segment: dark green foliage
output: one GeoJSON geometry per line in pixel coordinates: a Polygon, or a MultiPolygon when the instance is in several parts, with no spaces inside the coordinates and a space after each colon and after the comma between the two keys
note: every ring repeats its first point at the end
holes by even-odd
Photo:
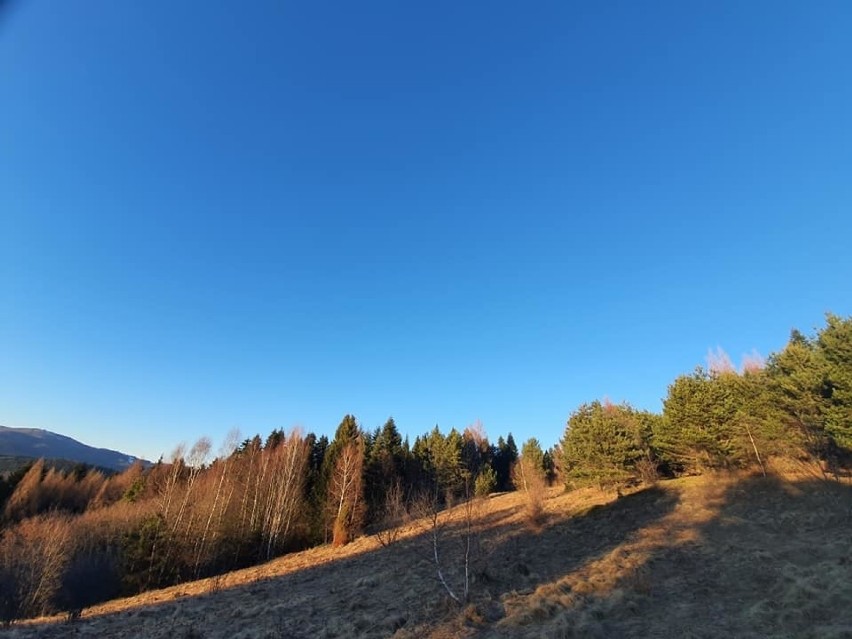
{"type": "Polygon", "coordinates": [[[786,348],[781,352],[770,357],[767,371],[769,388],[777,407],[788,423],[802,434],[812,452],[816,453],[823,446],[818,442],[823,436],[825,415],[829,406],[825,396],[827,392],[827,370],[813,345],[797,332],[794,332],[786,348]]]}
{"type": "Polygon", "coordinates": [[[0,455],[0,479],[7,477],[11,474],[19,473],[23,469],[24,473],[36,460],[35,458],[11,455],[0,455]]]}
{"type": "Polygon", "coordinates": [[[122,496],[122,500],[131,503],[136,502],[144,492],[146,484],[144,474],[135,480],[125,492],[122,496]]]}
{"type": "Polygon", "coordinates": [[[739,373],[733,370],[710,372],[700,369],[691,375],[678,377],[669,388],[662,420],[652,426],[654,448],[663,464],[674,473],[701,472],[708,469],[757,466],[765,471],[767,462],[774,457],[810,457],[823,460],[832,468],[847,462],[852,447],[852,322],[828,314],[825,326],[813,340],[794,330],[784,350],[770,357],[766,368],[752,366],[739,373]]]}
{"type": "Polygon", "coordinates": [[[790,440],[795,434],[805,453],[826,460],[831,468],[848,461],[852,451],[852,318],[845,319],[829,314],[826,318],[826,326],[811,340],[798,331],[793,331],[789,342],[784,350],[770,357],[767,372],[768,389],[777,410],[775,417],[788,428],[790,440]]]}
{"type": "Polygon", "coordinates": [[[729,373],[714,377],[702,369],[698,369],[694,374],[677,378],[670,387],[664,405],[663,421],[659,423],[654,440],[661,457],[679,472],[699,472],[710,469],[741,465],[746,457],[735,436],[736,425],[735,420],[739,405],[738,398],[734,392],[734,385],[728,382],[729,373]]]}
{"type": "Polygon", "coordinates": [[[494,459],[492,464],[497,476],[497,490],[504,491],[512,489],[511,470],[518,458],[518,450],[513,437],[510,432],[505,440],[501,437],[498,438],[494,459]]]}
{"type": "Polygon", "coordinates": [[[465,429],[462,434],[462,443],[461,460],[468,477],[477,478],[486,465],[493,471],[493,461],[495,449],[489,442],[481,423],[477,422],[475,424],[465,429]]]}
{"type": "Polygon", "coordinates": [[[407,458],[407,452],[404,447],[402,438],[391,416],[381,429],[377,429],[371,438],[368,448],[365,473],[365,489],[368,508],[368,520],[378,520],[385,507],[386,497],[388,493],[394,486],[401,485],[404,477],[407,458]]]}
{"type": "Polygon", "coordinates": [[[539,442],[536,438],[529,438],[523,445],[521,451],[521,456],[536,469],[539,470],[544,471],[544,464],[545,454],[539,442]]]}
{"type": "Polygon", "coordinates": [[[314,433],[309,433],[306,437],[310,452],[308,462],[307,475],[304,490],[306,505],[308,511],[309,527],[309,537],[314,544],[323,540],[325,499],[324,492],[325,484],[322,480],[322,474],[323,464],[329,444],[328,438],[324,435],[318,438],[314,433]]]}
{"type": "Polygon", "coordinates": [[[252,438],[243,440],[234,453],[240,455],[249,453],[252,451],[258,451],[263,449],[263,443],[259,434],[257,434],[252,438]]]}
{"type": "Polygon", "coordinates": [[[496,489],[497,483],[497,477],[495,472],[491,466],[487,464],[481,467],[479,474],[476,477],[474,487],[474,492],[477,497],[486,497],[496,489]]]}
{"type": "Polygon", "coordinates": [[[551,448],[544,452],[543,455],[542,463],[545,474],[545,479],[548,485],[552,485],[556,477],[556,463],[554,457],[554,450],[551,448]]]}
{"type": "Polygon", "coordinates": [[[762,370],[747,371],[741,374],[731,370],[715,374],[699,369],[693,375],[679,377],[670,387],[664,406],[663,419],[652,425],[656,451],[668,468],[679,473],[694,473],[712,469],[745,467],[753,464],[763,466],[764,459],[774,455],[789,454],[795,447],[795,438],[777,420],[767,382],[767,373],[762,370]]]}
{"type": "Polygon", "coordinates": [[[582,405],[571,415],[561,445],[563,458],[562,463],[566,486],[577,486],[595,484],[600,487],[628,482],[637,478],[636,464],[647,456],[650,447],[649,438],[638,412],[627,404],[616,405],[594,402],[582,405]]]}
{"type": "Polygon", "coordinates": [[[319,487],[323,465],[327,450],[329,446],[329,439],[324,435],[318,438],[314,433],[309,433],[306,437],[306,441],[309,448],[309,454],[307,472],[307,476],[305,484],[305,494],[308,499],[312,499],[319,487]]]}
{"type": "Polygon", "coordinates": [[[263,448],[270,450],[274,450],[284,441],[285,437],[285,433],[283,429],[275,429],[269,434],[263,448]]]}
{"type": "Polygon", "coordinates": [[[445,497],[452,498],[460,494],[469,475],[463,464],[461,455],[463,442],[460,434],[454,428],[445,437],[436,425],[433,430],[425,436],[417,438],[412,449],[412,454],[420,469],[420,476],[418,482],[422,489],[430,493],[445,497]]]}
{"type": "Polygon", "coordinates": [[[147,589],[168,585],[174,582],[178,575],[178,569],[174,562],[170,561],[166,550],[169,539],[165,530],[163,519],[157,515],[145,519],[123,535],[121,547],[121,556],[124,564],[121,569],[122,579],[122,591],[126,594],[136,594],[147,589]]]}
{"type": "Polygon", "coordinates": [[[826,321],[827,325],[817,336],[817,350],[824,362],[825,370],[824,396],[827,403],[825,426],[826,433],[838,447],[847,451],[852,451],[852,318],[845,320],[833,315],[828,315],[826,321]]]}

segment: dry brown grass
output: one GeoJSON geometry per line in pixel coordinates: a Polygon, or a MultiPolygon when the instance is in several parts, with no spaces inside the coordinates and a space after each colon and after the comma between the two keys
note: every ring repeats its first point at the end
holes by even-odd
{"type": "MultiPolygon", "coordinates": [[[[191,628],[197,638],[387,637],[406,638],[507,637],[852,637],[852,487],[807,477],[771,478],[707,476],[662,483],[621,497],[589,489],[565,494],[551,488],[545,501],[542,528],[534,531],[525,525],[523,496],[516,494],[493,496],[483,507],[477,523],[486,560],[476,568],[470,604],[462,608],[450,603],[436,583],[424,549],[423,523],[413,522],[402,529],[397,544],[383,548],[375,538],[361,537],[343,548],[320,547],[221,577],[217,583],[204,580],[109,603],[86,611],[73,627],[45,619],[7,631],[9,637],[184,637],[191,628]]],[[[463,519],[462,508],[447,514],[449,531],[463,519]]]]}

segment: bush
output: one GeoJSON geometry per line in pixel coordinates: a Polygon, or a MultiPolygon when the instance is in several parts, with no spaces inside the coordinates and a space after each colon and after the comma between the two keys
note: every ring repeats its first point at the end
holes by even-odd
{"type": "Polygon", "coordinates": [[[480,471],[475,480],[474,487],[474,492],[477,497],[486,497],[496,489],[497,483],[497,475],[493,468],[489,465],[485,464],[480,471]]]}
{"type": "Polygon", "coordinates": [[[56,607],[60,610],[67,612],[69,620],[78,618],[84,608],[119,596],[121,589],[121,580],[118,570],[118,562],[113,552],[107,549],[101,549],[78,554],[71,561],[64,572],[56,599],[56,607]]]}
{"type": "Polygon", "coordinates": [[[41,615],[55,611],[55,596],[59,588],[61,578],[67,564],[71,540],[69,520],[65,517],[55,515],[31,518],[6,531],[0,544],[0,614],[4,623],[10,623],[16,619],[41,615]]]}
{"type": "Polygon", "coordinates": [[[11,567],[4,565],[0,567],[0,621],[3,625],[7,626],[22,617],[22,605],[21,594],[19,586],[19,579],[11,567]]]}
{"type": "Polygon", "coordinates": [[[178,567],[175,562],[169,562],[165,551],[170,541],[165,533],[163,518],[158,515],[152,515],[139,522],[129,530],[123,533],[121,553],[123,561],[122,576],[122,589],[125,594],[135,594],[151,587],[164,586],[174,582],[177,577],[178,567]]]}

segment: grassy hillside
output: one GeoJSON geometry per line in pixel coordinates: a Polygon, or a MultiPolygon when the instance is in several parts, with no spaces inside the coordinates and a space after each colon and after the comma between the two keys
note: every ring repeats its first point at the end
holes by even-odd
{"type": "MultiPolygon", "coordinates": [[[[459,608],[443,594],[435,576],[428,522],[416,521],[405,527],[396,543],[385,548],[370,536],[339,549],[322,547],[290,555],[261,566],[101,605],[88,611],[73,626],[49,619],[10,628],[8,637],[240,637],[244,638],[351,637],[649,637],[852,637],[852,486],[809,477],[767,478],[718,476],[682,478],[619,497],[589,489],[566,494],[554,488],[547,497],[544,522],[534,530],[523,520],[521,494],[493,495],[475,514],[477,537],[471,603],[459,608]]],[[[451,533],[464,523],[465,513],[460,507],[447,515],[443,553],[451,559],[461,547],[451,533]]],[[[462,562],[452,559],[444,567],[448,581],[458,583],[462,562]]]]}

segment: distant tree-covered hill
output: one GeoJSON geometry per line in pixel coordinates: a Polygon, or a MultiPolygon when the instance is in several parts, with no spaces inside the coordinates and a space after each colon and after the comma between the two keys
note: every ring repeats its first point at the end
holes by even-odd
{"type": "Polygon", "coordinates": [[[118,471],[125,469],[137,461],[136,457],[120,452],[108,449],[91,447],[69,437],[41,429],[15,428],[0,426],[0,457],[11,458],[26,458],[35,459],[39,458],[65,460],[118,471]]]}

